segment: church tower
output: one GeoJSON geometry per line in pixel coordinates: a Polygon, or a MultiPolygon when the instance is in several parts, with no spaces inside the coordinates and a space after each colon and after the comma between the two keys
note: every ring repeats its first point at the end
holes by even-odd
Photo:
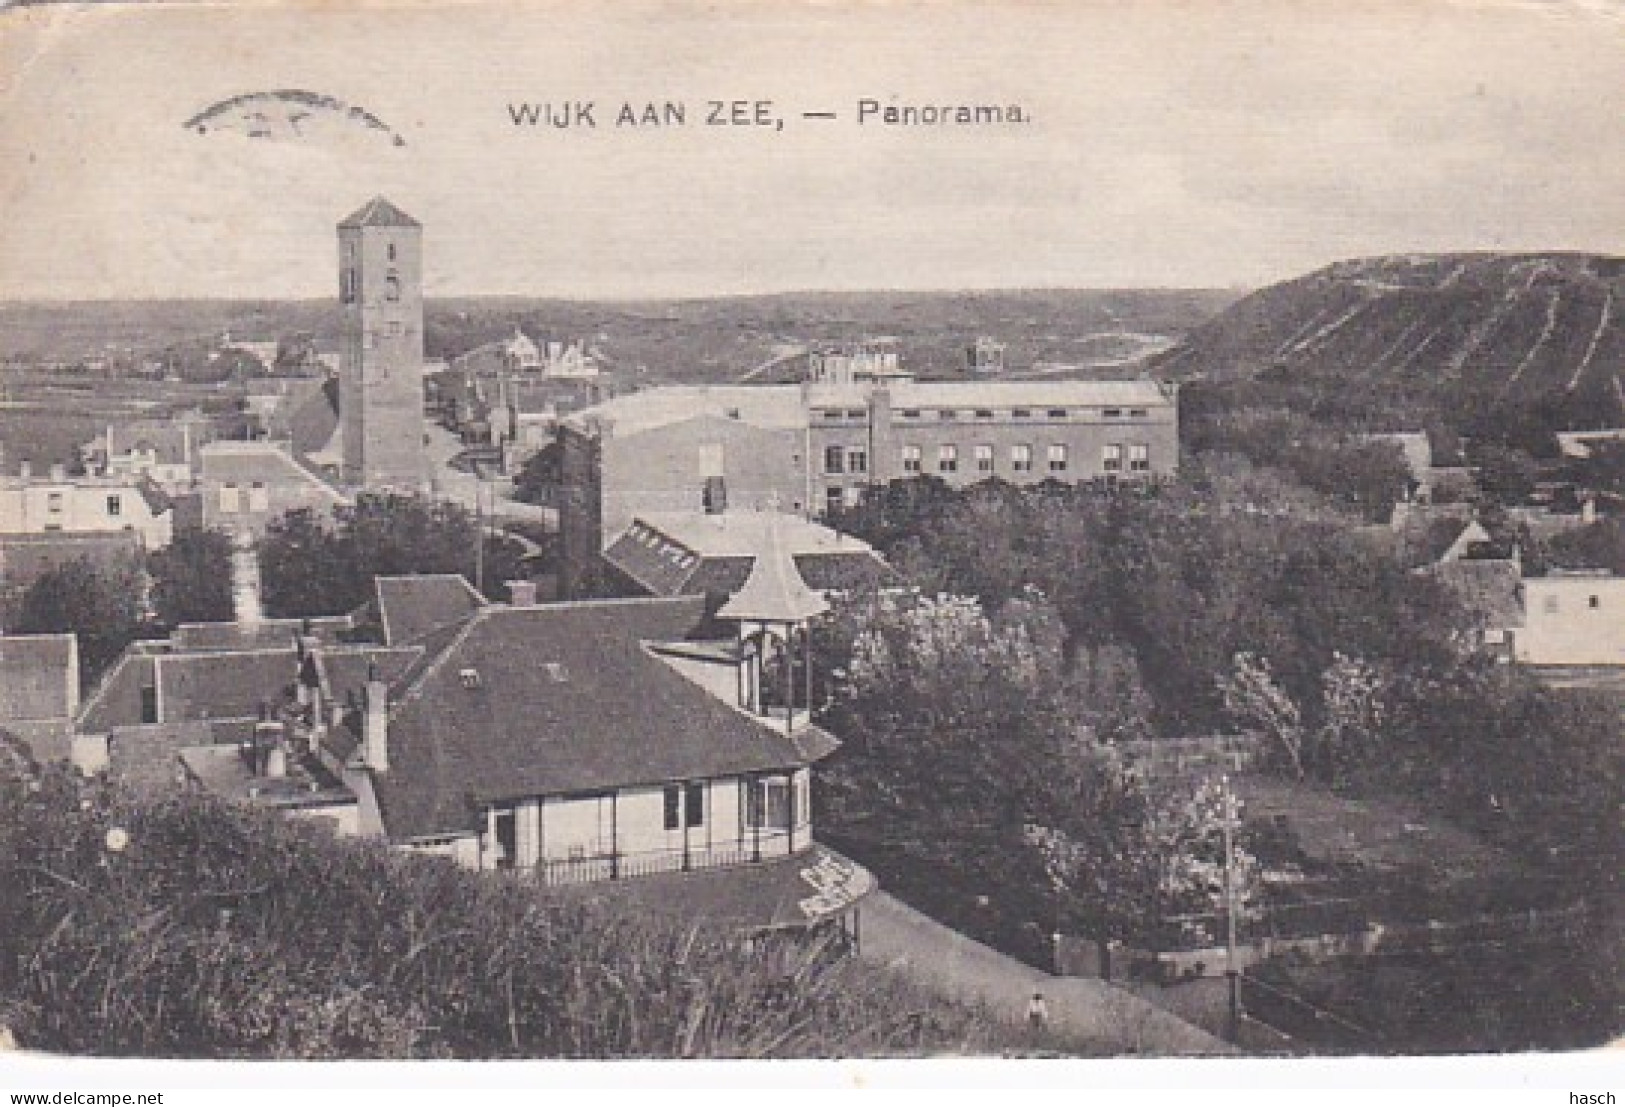
{"type": "Polygon", "coordinates": [[[423,313],[421,287],[421,224],[379,196],[339,223],[341,330],[340,406],[343,484],[374,490],[419,491],[427,484],[428,474],[424,443],[423,392],[423,313]]]}

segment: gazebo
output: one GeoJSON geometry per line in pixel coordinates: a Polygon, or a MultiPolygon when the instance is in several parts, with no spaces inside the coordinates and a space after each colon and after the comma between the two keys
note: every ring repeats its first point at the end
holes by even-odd
{"type": "Polygon", "coordinates": [[[811,709],[811,638],[808,627],[809,620],[830,610],[827,601],[805,583],[792,558],[784,552],[775,520],[769,522],[766,549],[755,558],[747,580],[718,610],[717,617],[737,622],[739,647],[738,692],[740,705],[755,714],[766,715],[772,713],[764,701],[763,684],[770,663],[777,659],[784,692],[786,732],[795,726],[796,653],[799,645],[801,656],[801,680],[805,686],[807,706],[811,709]]]}

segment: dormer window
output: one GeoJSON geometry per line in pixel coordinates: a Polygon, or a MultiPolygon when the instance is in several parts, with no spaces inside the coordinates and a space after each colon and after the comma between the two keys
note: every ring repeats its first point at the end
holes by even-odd
{"type": "Polygon", "coordinates": [[[482,687],[481,675],[477,669],[469,667],[459,670],[459,680],[464,689],[476,690],[482,687]]]}

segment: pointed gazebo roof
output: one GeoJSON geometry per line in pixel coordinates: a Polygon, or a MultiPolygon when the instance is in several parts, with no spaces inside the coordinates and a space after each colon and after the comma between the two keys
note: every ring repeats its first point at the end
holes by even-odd
{"type": "Polygon", "coordinates": [[[420,223],[382,196],[377,196],[337,225],[342,229],[352,229],[366,227],[421,227],[420,223]]]}
{"type": "Polygon", "coordinates": [[[718,611],[718,617],[744,621],[790,623],[802,622],[830,610],[827,601],[805,583],[792,558],[782,548],[776,518],[769,519],[766,549],[755,557],[748,577],[743,585],[718,611]]]}

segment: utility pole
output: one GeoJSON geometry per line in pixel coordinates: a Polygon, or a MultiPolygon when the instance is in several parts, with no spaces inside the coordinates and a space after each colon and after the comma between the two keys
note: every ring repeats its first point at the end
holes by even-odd
{"type": "Polygon", "coordinates": [[[475,492],[476,525],[475,532],[475,590],[484,596],[484,522],[483,469],[479,462],[475,460],[473,467],[476,481],[475,492]]]}
{"type": "Polygon", "coordinates": [[[1233,1044],[1238,1042],[1241,1009],[1237,963],[1237,939],[1234,858],[1234,823],[1236,815],[1234,796],[1228,775],[1221,777],[1223,800],[1224,897],[1226,924],[1226,974],[1228,986],[1228,1017],[1229,1039],[1233,1044]]]}

